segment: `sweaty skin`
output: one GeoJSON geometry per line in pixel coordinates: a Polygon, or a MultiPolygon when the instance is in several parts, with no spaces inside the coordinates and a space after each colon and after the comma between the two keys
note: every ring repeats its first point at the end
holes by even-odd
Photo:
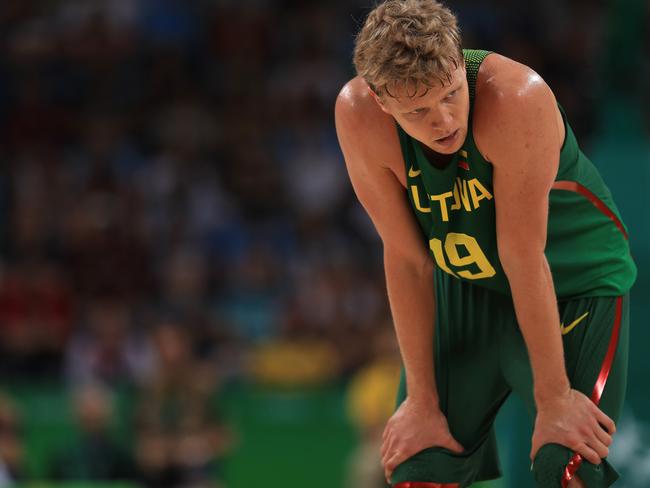
{"type": "MultiPolygon", "coordinates": [[[[472,131],[479,151],[492,164],[499,258],[509,281],[515,310],[532,365],[537,413],[532,441],[531,460],[542,445],[549,443],[561,444],[579,453],[590,462],[598,465],[606,455],[615,429],[614,422],[583,394],[571,388],[566,374],[555,291],[549,266],[544,253],[546,243],[549,193],[558,169],[565,128],[553,93],[543,80],[530,68],[497,54],[490,54],[482,63],[477,78],[472,131]]],[[[432,353],[434,307],[433,262],[425,246],[405,193],[406,183],[405,167],[395,126],[395,120],[430,153],[432,161],[453,154],[461,148],[468,130],[469,96],[464,66],[454,71],[450,85],[420,91],[417,97],[378,97],[359,76],[347,83],[340,92],[335,109],[337,133],[351,181],[359,200],[370,216],[383,242],[388,295],[407,380],[408,392],[406,399],[386,425],[381,454],[387,480],[397,465],[423,449],[437,445],[460,453],[464,449],[453,437],[439,408],[432,353]]],[[[576,478],[569,487],[582,486],[576,478]]]]}

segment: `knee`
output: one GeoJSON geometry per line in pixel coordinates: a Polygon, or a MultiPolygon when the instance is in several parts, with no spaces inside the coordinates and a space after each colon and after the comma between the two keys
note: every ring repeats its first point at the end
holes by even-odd
{"type": "Polygon", "coordinates": [[[535,457],[532,468],[533,474],[538,488],[556,488],[561,487],[565,469],[571,460],[572,452],[567,448],[558,444],[546,444],[540,448],[535,457]]]}

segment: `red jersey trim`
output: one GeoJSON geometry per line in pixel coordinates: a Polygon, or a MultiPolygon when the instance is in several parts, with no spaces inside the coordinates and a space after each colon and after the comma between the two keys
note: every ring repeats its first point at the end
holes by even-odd
{"type": "Polygon", "coordinates": [[[626,240],[628,239],[628,235],[621,221],[611,209],[599,198],[583,185],[573,181],[563,180],[561,181],[556,181],[552,186],[552,190],[563,190],[578,193],[585,197],[605,215],[613,221],[616,226],[622,233],[626,240]]]}

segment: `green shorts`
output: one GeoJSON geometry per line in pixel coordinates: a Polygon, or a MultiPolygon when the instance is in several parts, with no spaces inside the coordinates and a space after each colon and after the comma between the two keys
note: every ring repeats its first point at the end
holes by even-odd
{"type": "MultiPolygon", "coordinates": [[[[531,416],[535,415],[532,374],[526,347],[517,323],[511,298],[436,271],[436,309],[435,369],[441,408],[447,418],[452,435],[467,449],[460,455],[441,448],[430,448],[418,453],[397,467],[392,476],[393,485],[406,482],[459,483],[462,488],[474,482],[501,477],[494,427],[495,416],[512,391],[522,398],[531,416]]],[[[629,325],[629,295],[621,297],[588,297],[559,302],[566,366],[572,387],[591,397],[598,379],[607,373],[606,356],[611,357],[609,370],[598,406],[616,422],[621,412],[626,386],[629,325]]],[[[542,447],[535,460],[533,473],[539,486],[559,487],[565,467],[574,453],[562,446],[553,444],[542,447]]],[[[584,460],[576,473],[590,488],[610,486],[619,475],[605,459],[599,467],[584,460]]],[[[407,394],[403,374],[398,394],[398,406],[407,394]]]]}

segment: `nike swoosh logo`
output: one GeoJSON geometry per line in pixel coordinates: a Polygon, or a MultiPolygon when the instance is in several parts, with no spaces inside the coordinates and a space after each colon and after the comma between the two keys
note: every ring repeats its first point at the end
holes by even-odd
{"type": "Polygon", "coordinates": [[[421,171],[419,170],[413,170],[415,169],[411,166],[408,173],[408,176],[412,178],[419,176],[421,173],[421,171]]]}
{"type": "Polygon", "coordinates": [[[582,321],[589,315],[589,312],[585,312],[585,313],[572,322],[572,323],[565,327],[564,324],[561,324],[561,331],[562,335],[566,335],[582,321]]]}

